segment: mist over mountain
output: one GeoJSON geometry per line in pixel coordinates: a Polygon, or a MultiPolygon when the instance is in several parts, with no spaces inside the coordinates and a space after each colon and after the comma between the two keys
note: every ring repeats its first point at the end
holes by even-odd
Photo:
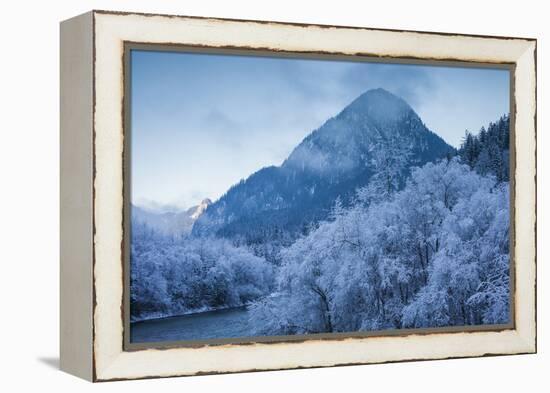
{"type": "Polygon", "coordinates": [[[351,203],[356,194],[356,190],[367,185],[372,176],[388,172],[388,187],[401,188],[411,168],[452,154],[456,151],[441,138],[429,130],[407,102],[383,89],[375,89],[367,91],[309,135],[295,148],[281,166],[272,166],[263,168],[232,187],[200,216],[192,226],[192,234],[198,236],[212,235],[229,238],[240,238],[252,243],[305,232],[310,224],[327,218],[337,198],[345,207],[351,203]],[[401,161],[397,169],[390,174],[392,163],[396,158],[401,161]]]}
{"type": "Polygon", "coordinates": [[[132,204],[131,207],[131,218],[134,225],[144,225],[163,235],[175,236],[186,235],[190,233],[194,223],[206,210],[212,202],[210,199],[206,198],[198,205],[185,210],[176,211],[172,210],[168,211],[162,211],[154,210],[132,204]]]}

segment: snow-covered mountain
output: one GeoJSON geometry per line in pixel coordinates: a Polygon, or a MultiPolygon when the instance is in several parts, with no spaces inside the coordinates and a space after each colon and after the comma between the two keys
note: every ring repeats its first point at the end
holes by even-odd
{"type": "Polygon", "coordinates": [[[138,224],[143,224],[164,235],[186,235],[190,233],[195,222],[207,209],[212,203],[210,199],[206,198],[201,203],[186,210],[174,211],[156,211],[131,204],[131,217],[133,225],[138,224]]]}
{"type": "Polygon", "coordinates": [[[263,168],[232,187],[202,215],[197,220],[191,232],[195,235],[216,235],[224,237],[242,237],[253,242],[275,237],[284,232],[297,233],[305,231],[309,224],[326,218],[338,197],[345,206],[355,195],[357,188],[367,185],[372,176],[385,169],[385,160],[393,160],[397,157],[404,162],[404,169],[397,174],[397,185],[401,187],[410,167],[421,165],[453,153],[454,149],[441,138],[429,130],[407,102],[383,89],[374,89],[364,93],[319,128],[308,135],[292,152],[282,165],[263,168]]]}

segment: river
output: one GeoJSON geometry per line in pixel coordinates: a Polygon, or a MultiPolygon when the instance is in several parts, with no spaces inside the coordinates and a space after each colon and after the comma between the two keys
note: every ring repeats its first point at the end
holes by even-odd
{"type": "Polygon", "coordinates": [[[131,323],[131,343],[155,342],[189,340],[199,340],[221,338],[230,338],[251,336],[252,329],[249,323],[248,311],[246,307],[239,307],[229,309],[197,313],[179,316],[155,319],[131,323]]]}

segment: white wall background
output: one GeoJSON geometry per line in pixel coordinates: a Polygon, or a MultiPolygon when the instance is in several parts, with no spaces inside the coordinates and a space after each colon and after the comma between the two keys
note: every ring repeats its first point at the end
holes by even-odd
{"type": "Polygon", "coordinates": [[[145,391],[214,392],[219,391],[260,392],[346,392],[350,391],[399,392],[470,392],[549,391],[550,342],[548,335],[549,296],[546,261],[549,255],[549,209],[545,201],[548,195],[549,139],[544,122],[548,113],[548,79],[545,71],[550,67],[548,14],[543,1],[478,1],[355,1],[341,0],[328,2],[270,1],[157,0],[39,1],[4,1],[0,17],[0,185],[0,390],[5,392],[31,389],[53,391],[145,391]],[[58,67],[59,49],[58,22],[91,9],[103,9],[251,19],[496,35],[538,37],[538,179],[539,183],[538,238],[539,285],[538,312],[539,354],[474,359],[420,362],[307,370],[108,383],[92,385],[57,370],[58,358],[58,187],[59,183],[58,166],[58,67]]]}

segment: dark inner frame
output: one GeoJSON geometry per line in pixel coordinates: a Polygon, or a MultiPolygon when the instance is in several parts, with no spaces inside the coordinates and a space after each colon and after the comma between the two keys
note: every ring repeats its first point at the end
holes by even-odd
{"type": "Polygon", "coordinates": [[[313,52],[292,52],[261,48],[214,47],[166,43],[143,43],[124,41],[122,78],[123,84],[123,111],[122,115],[123,125],[123,237],[122,244],[123,300],[121,311],[123,326],[123,351],[130,351],[148,349],[189,348],[233,344],[238,345],[290,343],[297,343],[314,340],[342,340],[352,338],[357,338],[420,335],[429,334],[513,330],[515,326],[515,229],[514,221],[515,211],[515,165],[516,161],[515,148],[515,63],[485,63],[469,61],[396,57],[386,57],[369,54],[350,55],[339,53],[313,52]],[[412,328],[334,333],[324,333],[301,335],[269,336],[170,341],[139,343],[131,343],[130,338],[130,268],[131,214],[130,210],[131,192],[131,101],[131,50],[235,55],[240,56],[269,57],[280,57],[300,59],[304,58],[329,61],[367,62],[409,64],[448,67],[462,67],[504,69],[509,71],[510,99],[510,151],[510,199],[509,203],[510,219],[509,243],[510,253],[510,296],[509,323],[503,324],[455,326],[432,328],[412,328]]]}

